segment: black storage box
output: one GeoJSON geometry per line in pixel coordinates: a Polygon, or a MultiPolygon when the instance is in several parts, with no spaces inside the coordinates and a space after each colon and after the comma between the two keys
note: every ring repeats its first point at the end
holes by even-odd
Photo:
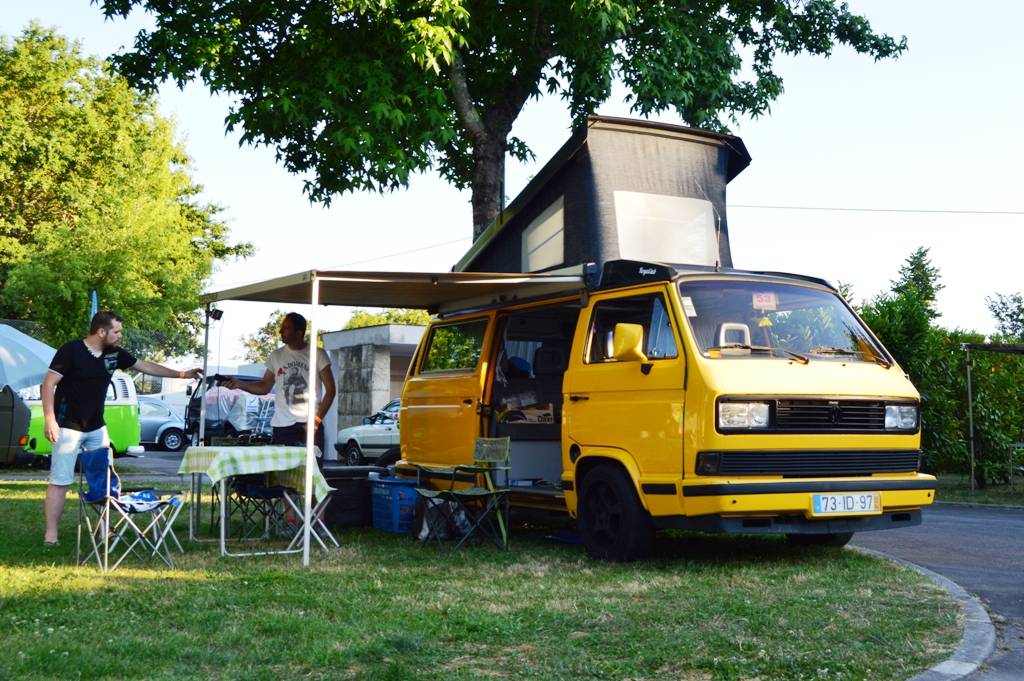
{"type": "Polygon", "coordinates": [[[375,466],[344,466],[332,461],[324,462],[322,472],[329,485],[336,490],[331,496],[331,500],[326,509],[324,520],[329,528],[367,527],[372,525],[372,512],[369,479],[369,473],[377,473],[382,476],[389,474],[386,468],[375,466]]]}

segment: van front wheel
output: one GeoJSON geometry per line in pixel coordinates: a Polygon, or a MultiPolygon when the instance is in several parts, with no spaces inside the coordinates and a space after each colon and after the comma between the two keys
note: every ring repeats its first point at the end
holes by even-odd
{"type": "Polygon", "coordinates": [[[631,561],[644,557],[650,550],[655,535],[650,517],[641,505],[634,488],[627,476],[617,467],[611,464],[602,464],[593,469],[585,478],[580,490],[579,523],[581,538],[588,555],[598,560],[631,561]]]}

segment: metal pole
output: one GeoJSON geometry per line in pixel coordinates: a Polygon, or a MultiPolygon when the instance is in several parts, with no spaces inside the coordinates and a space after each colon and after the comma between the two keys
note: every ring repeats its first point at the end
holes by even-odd
{"type": "Polygon", "coordinates": [[[198,446],[202,446],[204,441],[205,432],[206,410],[206,395],[209,343],[210,319],[210,305],[207,304],[206,309],[204,339],[203,376],[200,382],[199,388],[201,401],[200,402],[200,415],[198,433],[198,446]]]}
{"type": "Polygon", "coordinates": [[[975,491],[975,437],[973,419],[973,402],[972,379],[972,364],[971,351],[969,347],[965,347],[966,355],[967,386],[969,406],[969,432],[970,454],[970,489],[972,493],[975,491]]]}
{"type": "Polygon", "coordinates": [[[311,306],[309,322],[309,363],[307,401],[307,426],[304,501],[304,513],[305,519],[303,543],[303,566],[309,566],[309,548],[312,523],[312,502],[313,468],[316,464],[314,455],[316,402],[318,396],[317,381],[317,339],[316,308],[318,304],[319,290],[319,281],[313,273],[311,285],[311,306]]]}
{"type": "MultiPolygon", "coordinates": [[[[209,335],[210,325],[210,303],[205,308],[203,374],[198,387],[200,403],[200,409],[198,429],[198,442],[192,443],[197,446],[202,446],[205,434],[206,408],[206,380],[208,365],[209,335]]],[[[191,500],[189,512],[189,539],[197,542],[201,508],[202,484],[202,474],[192,473],[191,500]]]]}

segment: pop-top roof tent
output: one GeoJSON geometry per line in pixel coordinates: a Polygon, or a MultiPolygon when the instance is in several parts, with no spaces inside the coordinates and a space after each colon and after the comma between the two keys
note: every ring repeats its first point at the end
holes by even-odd
{"type": "Polygon", "coordinates": [[[728,268],[732,266],[726,215],[726,185],[749,165],[751,158],[740,138],[687,127],[630,119],[590,116],[587,125],[576,132],[471,247],[453,270],[485,272],[576,272],[586,263],[595,263],[600,270],[606,262],[620,259],[728,268]]]}

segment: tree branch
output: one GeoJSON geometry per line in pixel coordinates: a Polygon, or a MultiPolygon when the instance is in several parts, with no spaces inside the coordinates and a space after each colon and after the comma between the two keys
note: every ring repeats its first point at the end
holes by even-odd
{"type": "Polygon", "coordinates": [[[459,118],[475,146],[480,147],[485,145],[489,140],[489,133],[471,98],[466,77],[465,66],[458,51],[453,48],[451,61],[447,66],[447,72],[452,83],[453,103],[457,114],[459,118]]]}

